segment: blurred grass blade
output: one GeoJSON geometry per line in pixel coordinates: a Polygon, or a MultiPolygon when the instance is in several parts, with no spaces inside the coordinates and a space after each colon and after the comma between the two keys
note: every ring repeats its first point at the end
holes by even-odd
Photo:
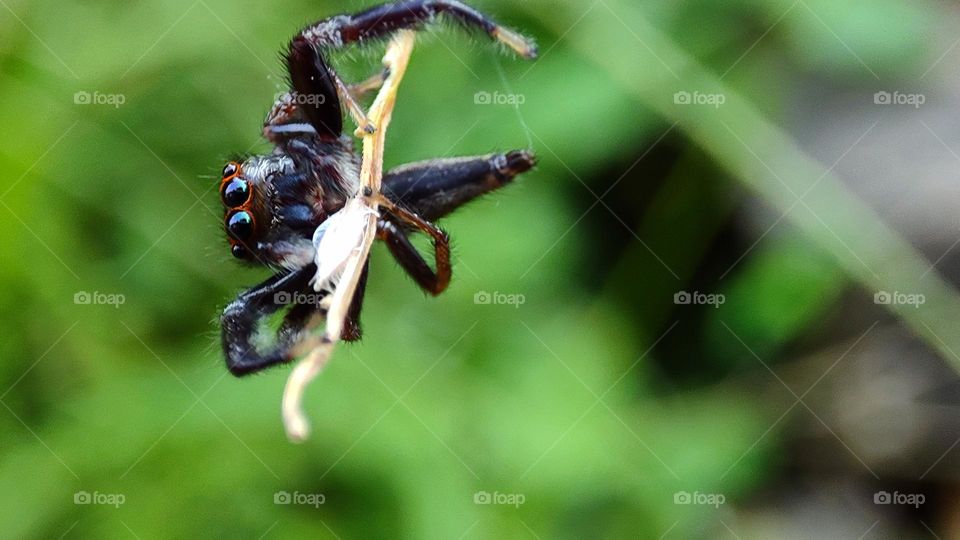
{"type": "MultiPolygon", "coordinates": [[[[557,35],[565,35],[572,49],[602,69],[611,79],[669,122],[678,122],[681,130],[736,178],[779,210],[818,247],[831,255],[843,270],[872,295],[884,291],[924,295],[925,303],[920,306],[893,303],[886,305],[960,372],[960,334],[953,323],[960,311],[960,297],[921,254],[880,219],[878,215],[847,189],[833,172],[804,153],[790,136],[761,114],[751,101],[733,90],[644,18],[638,8],[615,2],[601,2],[603,8],[570,29],[570,22],[549,21],[557,35]],[[676,92],[722,95],[725,101],[719,106],[679,106],[673,101],[676,92]],[[624,32],[609,32],[612,24],[619,24],[624,32]]],[[[871,128],[871,121],[864,120],[864,134],[871,128]]],[[[848,148],[838,148],[836,154],[840,157],[848,148]]]]}

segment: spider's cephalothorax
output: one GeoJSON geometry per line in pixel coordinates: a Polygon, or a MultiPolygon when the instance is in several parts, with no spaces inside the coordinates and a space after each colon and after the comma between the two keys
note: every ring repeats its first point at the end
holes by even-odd
{"type": "Polygon", "coordinates": [[[245,261],[291,269],[299,268],[313,261],[314,249],[311,239],[317,227],[331,215],[343,207],[346,200],[356,193],[359,164],[355,155],[349,148],[350,140],[330,144],[318,140],[311,143],[295,144],[291,141],[279,142],[276,153],[266,156],[254,156],[242,162],[231,161],[224,167],[220,190],[221,199],[226,209],[224,224],[232,254],[245,261]],[[309,147],[310,154],[303,153],[309,147]]]}
{"type": "MultiPolygon", "coordinates": [[[[322,295],[315,292],[314,275],[317,270],[317,244],[328,218],[339,211],[358,190],[360,161],[349,135],[343,132],[343,108],[367,132],[377,128],[368,122],[356,100],[385,80],[383,72],[358,85],[346,85],[328,63],[327,51],[383,38],[400,29],[418,28],[444,15],[464,27],[478,29],[527,58],[535,58],[536,49],[529,40],[499,25],[473,9],[457,1],[408,0],[378,6],[353,15],[339,15],[308,26],[291,40],[285,56],[292,89],[277,100],[264,122],[263,135],[276,146],[271,154],[228,163],[224,168],[219,193],[226,210],[224,222],[232,254],[243,260],[276,268],[277,273],[231,302],[221,316],[223,346],[230,371],[239,376],[292,360],[310,322],[324,310],[322,295]],[[274,345],[263,350],[254,343],[263,319],[286,308],[274,345]]],[[[478,196],[501,187],[536,163],[532,153],[521,150],[475,157],[436,159],[399,167],[384,174],[382,212],[377,222],[377,238],[383,240],[398,263],[425,291],[437,295],[445,289],[451,277],[448,235],[431,223],[478,196]],[[432,269],[408,238],[410,232],[425,232],[433,241],[435,265],[432,269]]],[[[366,275],[364,270],[349,310],[341,339],[354,340],[360,337],[359,317],[366,275]]]]}

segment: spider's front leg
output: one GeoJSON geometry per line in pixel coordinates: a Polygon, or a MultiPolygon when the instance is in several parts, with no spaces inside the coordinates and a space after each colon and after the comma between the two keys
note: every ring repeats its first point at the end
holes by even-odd
{"type": "Polygon", "coordinates": [[[290,78],[295,94],[292,99],[298,110],[321,138],[338,138],[342,132],[341,102],[345,105],[360,127],[370,133],[372,127],[347,86],[330,66],[325,51],[339,49],[353,43],[361,43],[385,37],[401,29],[413,29],[434,21],[442,15],[466,27],[480,29],[492,38],[506,45],[525,58],[536,58],[537,50],[534,44],[519,34],[495,23],[489,17],[457,1],[437,0],[407,0],[378,6],[353,15],[341,15],[320,21],[304,29],[290,43],[286,57],[290,78]]]}
{"type": "MultiPolygon", "coordinates": [[[[279,143],[289,138],[304,135],[312,135],[317,133],[316,128],[304,114],[300,105],[313,99],[326,99],[326,97],[311,96],[298,93],[294,91],[283,94],[274,104],[263,125],[263,133],[265,138],[275,143],[279,143]]],[[[365,80],[355,84],[345,85],[337,76],[335,83],[338,89],[338,97],[344,100],[349,111],[363,131],[368,132],[373,127],[360,107],[359,100],[369,92],[377,90],[382,85],[389,73],[388,70],[384,69],[365,80]]]]}
{"type": "Polygon", "coordinates": [[[316,266],[311,264],[289,273],[274,275],[259,285],[243,293],[226,307],[221,317],[222,343],[228,368],[233,375],[240,376],[255,372],[270,366],[292,360],[289,350],[298,328],[307,322],[308,317],[305,309],[295,305],[288,315],[280,334],[284,338],[268,351],[261,352],[254,342],[261,320],[288,305],[290,296],[308,287],[310,280],[316,271],[316,266]]]}
{"type": "MultiPolygon", "coordinates": [[[[229,371],[237,377],[260,371],[274,365],[290,362],[302,353],[297,349],[303,339],[305,333],[315,326],[315,322],[324,316],[325,312],[320,306],[319,297],[309,283],[316,271],[316,266],[312,264],[287,274],[277,274],[258,285],[243,293],[226,307],[221,318],[222,332],[222,344],[229,371]],[[289,305],[291,307],[284,317],[276,336],[276,343],[266,351],[260,351],[254,342],[262,320],[289,305]],[[306,303],[295,302],[306,298],[306,303]]],[[[359,319],[363,300],[367,271],[365,267],[347,314],[347,319],[342,332],[342,340],[355,341],[360,339],[361,333],[359,319]]]]}
{"type": "Polygon", "coordinates": [[[304,35],[316,36],[322,41],[333,42],[338,45],[378,38],[401,29],[415,29],[423,24],[434,22],[441,14],[468,28],[480,29],[491,38],[500,42],[509,47],[522,57],[532,59],[537,57],[537,48],[530,40],[515,32],[494,22],[490,17],[458,1],[452,0],[405,0],[380,5],[356,14],[335,17],[319,22],[303,31],[304,35]]]}

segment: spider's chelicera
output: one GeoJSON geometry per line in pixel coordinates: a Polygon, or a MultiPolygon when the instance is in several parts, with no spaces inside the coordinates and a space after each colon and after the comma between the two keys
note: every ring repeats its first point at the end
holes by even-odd
{"type": "MultiPolygon", "coordinates": [[[[219,196],[226,208],[224,224],[234,257],[276,269],[276,273],[261,284],[246,291],[226,307],[221,319],[223,346],[229,370],[239,376],[292,360],[312,321],[324,313],[323,290],[315,293],[313,279],[317,271],[317,246],[329,217],[338,212],[359,189],[360,160],[349,134],[344,134],[342,109],[347,110],[364,132],[373,130],[357,101],[364,92],[377,88],[387,75],[383,72],[357,85],[346,85],[328,63],[327,51],[383,38],[400,29],[416,29],[443,16],[468,28],[478,29],[527,58],[534,58],[537,51],[529,40],[497,24],[479,12],[459,2],[414,0],[382,5],[354,15],[339,15],[310,25],[292,39],[285,56],[292,89],[277,100],[264,123],[263,135],[276,146],[271,154],[228,163],[223,169],[219,196]],[[266,317],[286,308],[273,345],[258,347],[257,333],[266,317]]],[[[401,166],[384,174],[382,211],[377,222],[377,238],[383,240],[401,267],[426,291],[436,296],[446,288],[451,276],[448,235],[432,223],[467,202],[504,185],[534,165],[534,156],[526,150],[482,156],[433,160],[401,166]],[[432,239],[435,263],[432,269],[407,237],[418,230],[432,239]]],[[[366,276],[365,267],[344,324],[342,340],[360,339],[359,319],[366,276]]]]}

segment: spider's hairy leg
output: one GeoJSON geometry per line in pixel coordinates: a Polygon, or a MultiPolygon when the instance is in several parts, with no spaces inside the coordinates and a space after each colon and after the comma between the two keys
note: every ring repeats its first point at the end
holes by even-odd
{"type": "MultiPolygon", "coordinates": [[[[299,343],[305,339],[304,331],[310,331],[317,327],[322,320],[326,318],[327,310],[324,303],[312,302],[308,304],[296,304],[285,317],[277,338],[291,344],[292,350],[291,356],[300,356],[305,352],[298,349],[299,343]]],[[[348,342],[359,341],[362,337],[360,318],[364,298],[369,265],[369,261],[365,266],[359,279],[357,287],[348,310],[341,335],[341,339],[348,342]]],[[[311,285],[304,288],[301,294],[306,298],[316,298],[317,294],[311,285]]],[[[325,302],[329,300],[329,295],[321,299],[325,302]]]]}
{"type": "Polygon", "coordinates": [[[381,220],[378,224],[377,237],[385,242],[392,255],[408,275],[425,291],[433,295],[438,295],[448,286],[451,275],[449,257],[449,246],[447,239],[444,244],[435,244],[438,248],[442,245],[443,249],[437,249],[435,253],[437,272],[432,269],[409,239],[403,228],[388,220],[381,220]]]}
{"type": "Polygon", "coordinates": [[[468,28],[480,29],[494,39],[509,47],[522,57],[532,59],[537,57],[537,48],[529,39],[509,29],[499,25],[482,13],[458,1],[452,0],[405,0],[380,5],[351,16],[334,17],[310,27],[305,32],[313,31],[326,35],[333,35],[343,43],[358,42],[384,36],[400,29],[415,29],[426,23],[434,22],[438,16],[443,15],[468,28]]]}
{"type": "MultiPolygon", "coordinates": [[[[302,339],[304,330],[312,326],[317,319],[322,319],[325,314],[322,310],[318,309],[316,301],[307,303],[300,303],[294,304],[285,316],[277,333],[277,337],[278,343],[289,344],[292,348],[302,339]]],[[[304,298],[316,298],[316,294],[310,288],[300,291],[304,298]]],[[[292,356],[289,352],[287,356],[292,356]]]]}
{"type": "Polygon", "coordinates": [[[293,89],[296,93],[296,108],[306,116],[306,118],[321,138],[330,139],[338,138],[342,132],[343,122],[340,107],[337,79],[334,72],[329,66],[326,59],[306,37],[302,33],[294,37],[290,44],[286,57],[288,71],[293,89]]]}
{"type": "Polygon", "coordinates": [[[296,334],[297,326],[305,322],[302,308],[293,308],[281,332],[282,339],[276,346],[265,352],[260,352],[254,342],[260,322],[266,317],[288,305],[282,300],[308,287],[310,279],[316,271],[316,265],[310,264],[289,273],[276,274],[257,286],[243,293],[226,307],[221,317],[222,343],[228,368],[233,375],[242,376],[276,364],[291,361],[289,338],[296,334]]]}
{"type": "Polygon", "coordinates": [[[530,152],[523,149],[483,156],[437,159],[403,165],[388,172],[383,179],[383,194],[396,204],[410,209],[427,220],[434,221],[450,213],[460,206],[479,196],[499,188],[509,183],[518,175],[531,169],[536,164],[536,157],[530,152]]]}
{"type": "Polygon", "coordinates": [[[365,265],[359,278],[355,292],[346,316],[341,336],[344,341],[358,341],[361,337],[362,333],[360,323],[360,315],[365,294],[365,290],[369,266],[369,260],[365,265]]]}
{"type": "Polygon", "coordinates": [[[381,196],[380,204],[391,216],[407,226],[412,227],[430,236],[434,247],[435,271],[431,270],[414,246],[410,242],[402,227],[388,219],[380,220],[378,224],[377,236],[386,241],[389,249],[399,263],[424,290],[433,295],[437,295],[444,291],[449,284],[452,272],[450,260],[450,251],[449,236],[437,226],[414,213],[394,204],[381,196]]]}
{"type": "MultiPolygon", "coordinates": [[[[225,309],[221,318],[222,328],[222,343],[230,372],[238,377],[263,370],[274,365],[290,362],[302,353],[298,347],[308,331],[315,327],[326,315],[318,300],[318,295],[308,282],[315,272],[315,266],[311,265],[287,274],[278,274],[242,294],[225,309]],[[263,352],[258,350],[254,341],[260,322],[265,318],[286,306],[291,299],[308,298],[309,303],[294,303],[285,315],[276,335],[276,343],[270,350],[263,352]]],[[[355,341],[360,339],[361,332],[359,319],[363,301],[367,272],[365,268],[350,306],[342,334],[343,341],[355,341]]]]}
{"type": "Polygon", "coordinates": [[[421,288],[434,295],[441,293],[449,284],[451,273],[449,239],[446,233],[428,221],[437,219],[448,214],[468,201],[507,184],[516,176],[535,166],[535,157],[529,151],[517,150],[508,153],[483,156],[432,160],[405,165],[392,170],[384,177],[383,194],[387,197],[382,206],[401,223],[386,218],[378,223],[378,237],[385,241],[392,255],[421,288]],[[431,268],[406,236],[408,228],[415,228],[431,236],[434,244],[436,272],[431,268]]]}
{"type": "Polygon", "coordinates": [[[286,55],[286,61],[293,89],[300,96],[296,104],[322,138],[334,138],[340,135],[343,127],[340,106],[343,101],[360,127],[370,133],[371,125],[347,87],[329,65],[325,51],[342,48],[352,43],[360,43],[385,37],[401,29],[416,29],[442,15],[466,27],[480,29],[492,38],[504,44],[523,57],[531,59],[537,57],[537,47],[523,36],[498,24],[473,8],[454,0],[405,0],[377,6],[353,15],[341,15],[322,20],[307,27],[291,40],[286,55]]]}

